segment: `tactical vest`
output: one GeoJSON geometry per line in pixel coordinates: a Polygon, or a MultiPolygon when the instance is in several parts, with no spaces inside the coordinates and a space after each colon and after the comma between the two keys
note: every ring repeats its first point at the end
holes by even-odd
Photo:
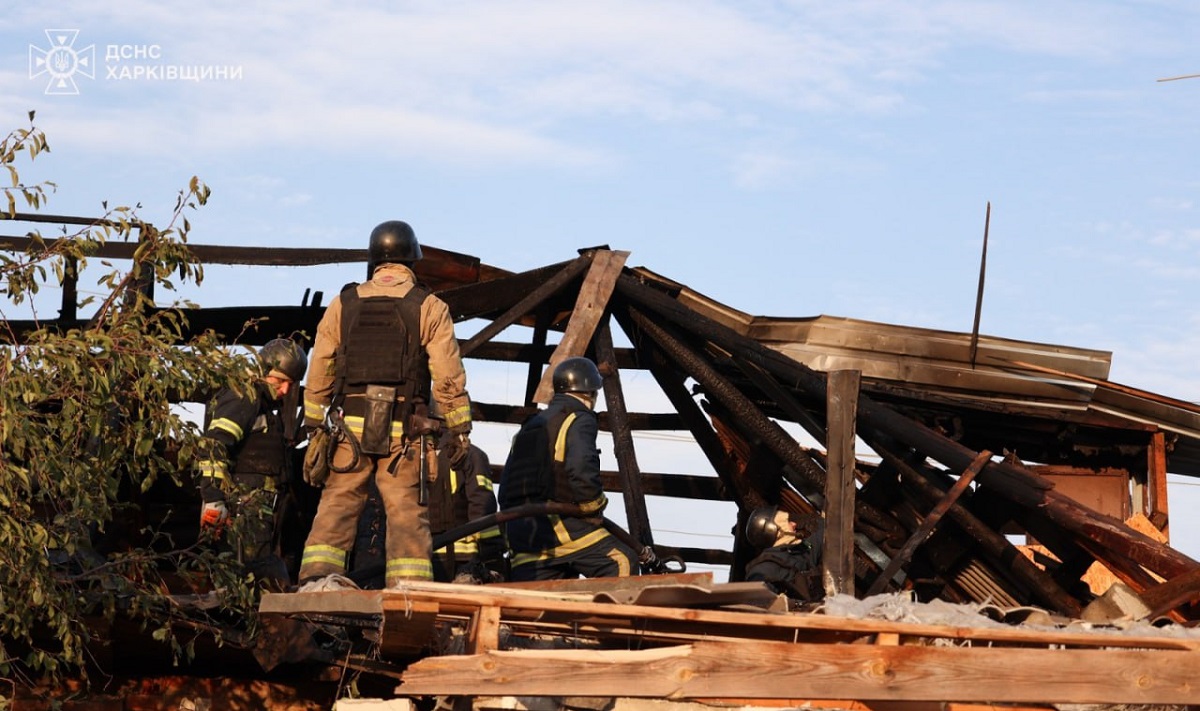
{"type": "Polygon", "coordinates": [[[255,474],[276,478],[284,474],[288,464],[288,456],[281,418],[274,412],[269,411],[258,414],[238,449],[231,454],[231,472],[236,475],[255,474]]]}
{"type": "Polygon", "coordinates": [[[561,410],[549,417],[544,410],[528,419],[514,438],[511,450],[501,475],[499,505],[503,509],[531,502],[554,501],[574,504],[564,462],[556,459],[555,454],[556,442],[563,427],[569,427],[568,418],[574,421],[574,414],[561,410]]]}
{"type": "MultiPolygon", "coordinates": [[[[396,387],[398,401],[410,404],[417,399],[429,402],[431,379],[427,354],[420,341],[421,306],[431,292],[416,285],[404,297],[375,296],[362,298],[358,293],[356,284],[351,283],[341,291],[342,315],[341,343],[336,354],[334,401],[342,404],[347,395],[364,394],[368,385],[396,387]]],[[[348,414],[357,414],[354,401],[362,398],[352,398],[344,404],[348,414]]]]}

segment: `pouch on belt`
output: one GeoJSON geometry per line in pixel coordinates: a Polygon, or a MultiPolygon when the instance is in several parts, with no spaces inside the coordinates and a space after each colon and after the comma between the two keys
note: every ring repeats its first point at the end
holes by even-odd
{"type": "Polygon", "coordinates": [[[390,452],[393,412],[396,402],[396,387],[369,385],[366,388],[366,409],[363,432],[360,443],[362,452],[374,455],[385,455],[390,452]]]}

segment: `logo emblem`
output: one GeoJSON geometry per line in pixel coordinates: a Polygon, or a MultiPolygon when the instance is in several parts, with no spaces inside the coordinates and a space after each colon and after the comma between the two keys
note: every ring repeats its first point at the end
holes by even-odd
{"type": "Polygon", "coordinates": [[[51,95],[79,95],[79,89],[75,79],[76,74],[93,80],[95,73],[95,50],[93,45],[77,50],[73,47],[80,30],[44,30],[51,44],[50,49],[43,49],[32,44],[29,45],[29,78],[33,79],[48,74],[48,84],[44,94],[51,95]]]}

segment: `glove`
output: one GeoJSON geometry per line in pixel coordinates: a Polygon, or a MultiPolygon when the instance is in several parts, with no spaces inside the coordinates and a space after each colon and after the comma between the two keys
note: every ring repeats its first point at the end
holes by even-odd
{"type": "Polygon", "coordinates": [[[503,538],[499,536],[480,539],[479,544],[479,549],[473,562],[477,562],[484,569],[488,571],[487,582],[501,582],[507,579],[510,573],[510,562],[507,554],[507,547],[503,538]]]}
{"type": "Polygon", "coordinates": [[[448,460],[452,467],[459,468],[466,462],[470,452],[471,443],[467,431],[457,433],[447,441],[444,447],[448,460]]]}
{"type": "Polygon", "coordinates": [[[203,502],[200,518],[200,527],[202,532],[207,530],[215,537],[219,537],[230,520],[230,514],[224,501],[203,502]]]}
{"type": "Polygon", "coordinates": [[[330,473],[329,462],[329,451],[330,435],[328,431],[322,428],[315,428],[310,431],[302,469],[303,480],[312,487],[322,487],[328,478],[330,473]]]}

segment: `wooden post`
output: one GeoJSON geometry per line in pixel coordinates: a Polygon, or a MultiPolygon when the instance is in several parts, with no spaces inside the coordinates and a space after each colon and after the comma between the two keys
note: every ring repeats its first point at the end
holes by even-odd
{"type": "Polygon", "coordinates": [[[653,540],[642,486],[640,469],[637,462],[628,415],[615,354],[609,322],[607,317],[597,330],[594,342],[598,365],[605,376],[603,390],[606,401],[609,424],[614,443],[614,451],[621,477],[624,504],[630,534],[643,545],[653,545],[653,540]]]}
{"type": "Polygon", "coordinates": [[[854,595],[854,568],[853,563],[854,541],[855,481],[855,425],[861,373],[855,369],[829,372],[827,396],[828,465],[825,486],[825,513],[826,525],[822,558],[823,578],[826,596],[845,594],[854,595]]]}
{"type": "MultiPolygon", "coordinates": [[[[523,404],[527,406],[534,406],[537,388],[540,382],[544,364],[538,359],[533,359],[529,364],[525,393],[523,404]]],[[[533,338],[531,342],[533,346],[540,348],[546,345],[550,322],[554,316],[544,307],[538,311],[535,322],[533,338]]]]}
{"type": "Polygon", "coordinates": [[[1167,485],[1166,477],[1167,471],[1165,434],[1159,430],[1151,434],[1150,441],[1147,450],[1147,471],[1146,486],[1148,494],[1146,517],[1164,534],[1164,542],[1169,542],[1169,523],[1167,485]]]}

